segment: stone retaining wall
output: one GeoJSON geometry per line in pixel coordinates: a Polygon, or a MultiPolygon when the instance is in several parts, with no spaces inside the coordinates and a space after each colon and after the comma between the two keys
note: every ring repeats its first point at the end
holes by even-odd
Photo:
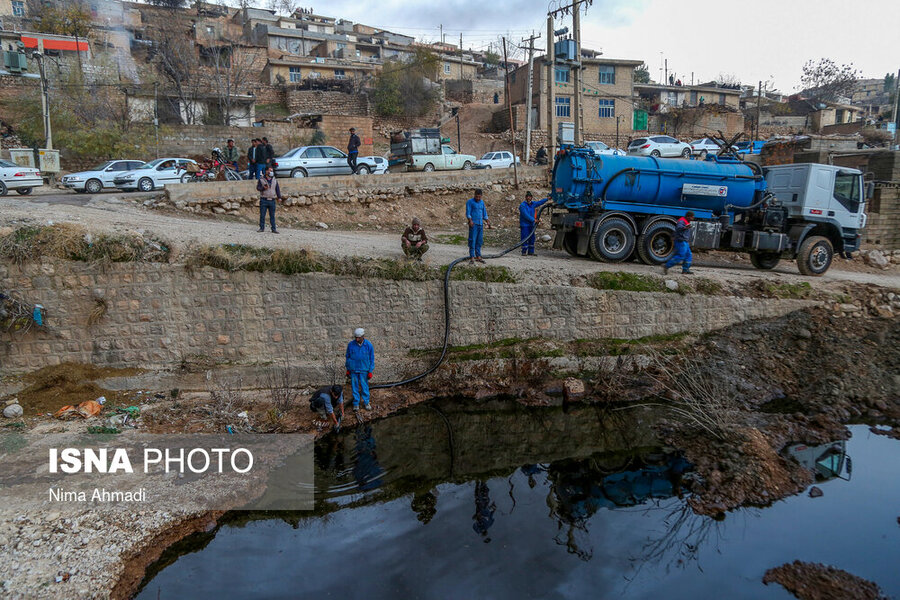
{"type": "MultiPolygon", "coordinates": [[[[508,190],[514,183],[514,174],[506,170],[472,170],[437,173],[391,173],[382,175],[318,177],[299,179],[279,179],[281,190],[285,198],[284,207],[303,206],[323,202],[356,202],[365,204],[381,201],[395,201],[415,194],[445,195],[471,191],[475,186],[498,192],[508,190]]],[[[259,200],[254,181],[216,182],[167,185],[164,194],[156,200],[146,202],[148,206],[171,206],[191,212],[211,212],[219,214],[238,214],[242,207],[258,206],[259,200]]],[[[538,186],[546,182],[546,170],[536,167],[524,167],[519,170],[520,185],[538,186]]]]}
{"type": "MultiPolygon", "coordinates": [[[[175,368],[187,361],[239,364],[275,362],[286,359],[316,372],[325,357],[341,363],[344,349],[354,327],[364,326],[376,349],[376,372],[382,381],[409,367],[409,350],[439,347],[443,333],[442,283],[356,279],[320,274],[285,276],[271,273],[231,272],[209,268],[189,271],[183,265],[120,263],[104,266],[45,259],[42,263],[0,266],[0,289],[17,291],[26,302],[45,306],[45,327],[33,329],[23,336],[4,334],[0,338],[0,375],[19,373],[67,361],[114,367],[175,368]],[[101,298],[108,307],[104,316],[91,326],[89,321],[101,298]]],[[[451,292],[453,326],[450,342],[454,345],[489,343],[502,339],[542,337],[563,340],[610,337],[629,338],[686,331],[707,332],[749,319],[779,316],[810,304],[806,302],[710,296],[603,291],[579,287],[453,282],[451,292]]]]}

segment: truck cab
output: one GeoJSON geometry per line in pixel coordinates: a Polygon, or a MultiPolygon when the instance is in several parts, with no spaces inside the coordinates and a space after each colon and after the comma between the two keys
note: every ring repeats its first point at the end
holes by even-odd
{"type": "Polygon", "coordinates": [[[787,210],[788,221],[795,228],[801,227],[806,230],[800,237],[821,236],[828,238],[837,253],[841,253],[859,250],[861,231],[866,225],[865,203],[867,192],[860,170],[830,165],[808,163],[765,167],[764,171],[768,189],[787,210]]]}

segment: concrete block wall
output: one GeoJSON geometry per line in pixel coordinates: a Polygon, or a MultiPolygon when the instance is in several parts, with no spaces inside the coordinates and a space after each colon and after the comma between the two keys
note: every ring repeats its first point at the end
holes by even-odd
{"type": "Polygon", "coordinates": [[[863,231],[863,245],[876,246],[888,250],[900,250],[900,182],[892,183],[878,183],[868,208],[868,222],[866,227],[863,231]]]}
{"type": "Polygon", "coordinates": [[[362,142],[359,152],[361,156],[370,156],[374,154],[373,125],[373,118],[366,116],[332,115],[323,115],[318,127],[325,135],[325,144],[333,146],[346,152],[350,128],[354,127],[362,142]]]}
{"type": "MultiPolygon", "coordinates": [[[[443,333],[442,283],[355,279],[321,274],[286,276],[271,273],[231,272],[209,268],[188,271],[183,265],[114,263],[106,266],[51,260],[36,263],[0,265],[0,289],[15,289],[27,303],[41,303],[45,308],[45,326],[21,335],[0,337],[0,375],[10,375],[70,361],[112,367],[175,368],[184,360],[199,359],[234,365],[265,363],[282,358],[315,371],[325,357],[340,361],[354,327],[364,326],[376,349],[376,380],[390,380],[409,360],[408,350],[439,347],[443,333]],[[96,324],[88,325],[98,297],[104,299],[109,310],[96,324]]],[[[453,326],[450,341],[453,345],[488,343],[511,337],[568,340],[605,337],[630,338],[687,331],[699,334],[748,319],[779,316],[810,304],[803,301],[605,291],[575,287],[453,282],[451,292],[453,326]]]]}
{"type": "Polygon", "coordinates": [[[299,113],[331,115],[371,116],[371,111],[367,94],[352,94],[336,91],[302,90],[287,90],[286,95],[286,106],[291,113],[299,113]]]}

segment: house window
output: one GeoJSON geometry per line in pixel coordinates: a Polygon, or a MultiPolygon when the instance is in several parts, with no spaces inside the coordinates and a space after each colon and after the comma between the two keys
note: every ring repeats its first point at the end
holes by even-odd
{"type": "Polygon", "coordinates": [[[25,17],[25,12],[24,1],[20,0],[12,0],[12,12],[13,16],[18,17],[25,17]]]}
{"type": "Polygon", "coordinates": [[[301,82],[302,80],[301,70],[300,67],[289,67],[289,78],[290,82],[301,82]]]}
{"type": "Polygon", "coordinates": [[[725,94],[719,94],[719,104],[721,105],[725,105],[726,101],[726,99],[725,94]]]}
{"type": "Polygon", "coordinates": [[[337,43],[336,45],[338,50],[340,50],[346,48],[346,43],[337,43]]]}
{"type": "Polygon", "coordinates": [[[569,71],[568,67],[556,67],[555,72],[555,79],[556,83],[569,83],[569,71]]]}
{"type": "Polygon", "coordinates": [[[208,35],[214,35],[215,31],[215,30],[214,26],[206,26],[206,31],[208,35]]]}
{"type": "Polygon", "coordinates": [[[698,98],[698,94],[696,90],[694,90],[690,92],[690,103],[692,106],[697,104],[698,98]]]}
{"type": "Polygon", "coordinates": [[[444,73],[446,74],[450,74],[451,72],[451,65],[448,63],[444,63],[444,73]]]}
{"type": "Polygon", "coordinates": [[[344,79],[346,78],[345,71],[346,70],[340,69],[335,69],[334,72],[334,77],[337,79],[344,79]]]}
{"type": "Polygon", "coordinates": [[[615,100],[605,100],[601,99],[599,102],[599,112],[598,114],[599,118],[615,118],[615,100]]]}
{"type": "Polygon", "coordinates": [[[556,107],[556,117],[563,117],[567,118],[570,117],[570,110],[571,98],[567,97],[558,97],[555,99],[556,107]]]}
{"type": "Polygon", "coordinates": [[[615,67],[610,65],[599,65],[599,84],[615,84],[615,67]]]}

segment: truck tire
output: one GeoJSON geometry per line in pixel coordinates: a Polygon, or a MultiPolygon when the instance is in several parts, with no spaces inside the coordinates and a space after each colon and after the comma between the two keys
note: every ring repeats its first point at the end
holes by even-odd
{"type": "Polygon", "coordinates": [[[462,168],[464,169],[462,170],[471,170],[472,168],[472,163],[469,161],[465,161],[465,162],[462,168]]]}
{"type": "Polygon", "coordinates": [[[591,236],[588,248],[588,252],[593,259],[606,262],[621,262],[625,260],[631,255],[635,245],[635,234],[630,223],[626,220],[621,218],[610,218],[600,224],[591,236]]]}
{"type": "Polygon", "coordinates": [[[669,221],[661,220],[649,225],[637,239],[636,248],[637,254],[641,261],[649,265],[660,265],[665,263],[671,256],[674,251],[674,245],[675,225],[669,221]]]}
{"type": "Polygon", "coordinates": [[[770,270],[776,267],[780,260],[780,253],[770,252],[753,252],[749,254],[751,263],[756,269],[765,270],[770,270]]]}
{"type": "Polygon", "coordinates": [[[423,170],[423,171],[428,172],[434,172],[435,168],[433,164],[432,163],[428,163],[424,165],[423,170]]]}
{"type": "Polygon", "coordinates": [[[809,276],[820,276],[828,270],[832,261],[834,252],[832,244],[826,237],[820,236],[811,236],[803,241],[798,251],[797,258],[797,266],[801,274],[809,276]]]}
{"type": "Polygon", "coordinates": [[[576,257],[578,256],[577,250],[578,242],[578,235],[574,232],[570,232],[565,234],[562,245],[564,250],[571,256],[576,257]]]}

